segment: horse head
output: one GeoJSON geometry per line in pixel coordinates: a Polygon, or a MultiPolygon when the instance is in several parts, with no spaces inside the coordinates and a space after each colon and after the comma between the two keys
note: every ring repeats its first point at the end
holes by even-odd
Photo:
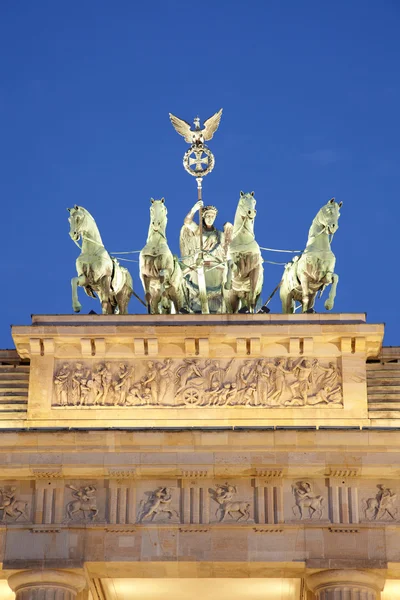
{"type": "Polygon", "coordinates": [[[238,209],[242,218],[253,221],[256,215],[256,211],[255,207],[256,203],[256,199],[254,197],[254,192],[246,193],[241,191],[239,200],[238,209]]]}
{"type": "Polygon", "coordinates": [[[151,221],[150,224],[152,231],[164,233],[166,227],[167,219],[167,209],[165,203],[165,199],[161,198],[160,200],[156,200],[151,197],[150,216],[151,221]]]}
{"type": "Polygon", "coordinates": [[[332,199],[328,201],[326,205],[323,206],[317,214],[316,219],[329,235],[333,235],[337,231],[338,227],[338,222],[340,215],[340,209],[343,202],[337,203],[333,197],[332,199]]]}
{"type": "Polygon", "coordinates": [[[75,204],[73,208],[68,208],[70,215],[69,219],[70,226],[70,230],[69,234],[73,241],[77,242],[80,238],[88,229],[87,217],[91,217],[87,210],[75,204]]]}

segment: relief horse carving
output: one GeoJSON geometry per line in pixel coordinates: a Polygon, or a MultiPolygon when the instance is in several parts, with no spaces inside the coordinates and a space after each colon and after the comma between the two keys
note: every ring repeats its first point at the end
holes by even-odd
{"type": "Polygon", "coordinates": [[[307,245],[302,254],[286,265],[280,287],[280,294],[283,313],[295,313],[295,301],[301,303],[303,313],[314,312],[314,305],[317,293],[322,294],[326,286],[331,284],[329,296],[325,303],[325,308],[330,311],[333,307],[339,277],[334,271],[336,259],[331,249],[331,238],[337,230],[342,202],[338,203],[332,198],[326,205],[321,208],[313,221],[309,231],[307,245]]]}
{"type": "Polygon", "coordinates": [[[167,214],[164,198],[157,200],[151,199],[150,214],[150,222],[147,240],[146,244],[140,253],[140,275],[145,293],[145,297],[149,314],[166,314],[171,313],[171,302],[176,313],[185,305],[185,291],[182,272],[177,257],[174,257],[168,246],[166,236],[167,214]]]}
{"type": "Polygon", "coordinates": [[[119,265],[118,261],[109,254],[104,246],[98,229],[94,219],[85,208],[76,205],[69,209],[70,237],[79,247],[78,240],[82,239],[81,253],[76,261],[77,277],[72,278],[71,282],[72,288],[72,303],[74,312],[80,312],[81,308],[77,291],[78,286],[84,287],[86,294],[94,299],[97,293],[100,300],[103,314],[127,314],[127,307],[133,291],[133,284],[131,276],[127,269],[119,265]]]}
{"type": "Polygon", "coordinates": [[[226,305],[228,313],[247,312],[254,313],[261,293],[263,282],[263,269],[261,251],[254,234],[254,222],[256,214],[254,192],[246,193],[240,191],[240,197],[235,216],[233,228],[229,234],[230,238],[228,242],[228,273],[224,293],[226,305]]]}
{"type": "Polygon", "coordinates": [[[308,518],[312,519],[315,514],[319,520],[322,516],[322,510],[323,496],[314,494],[312,491],[310,482],[302,481],[292,485],[292,492],[295,498],[295,505],[292,510],[294,515],[303,519],[305,514],[305,509],[308,509],[308,518]]]}
{"type": "Polygon", "coordinates": [[[71,485],[67,485],[71,489],[73,495],[76,499],[69,502],[66,507],[67,516],[69,520],[72,520],[75,514],[82,512],[85,519],[88,512],[90,520],[94,520],[98,513],[96,498],[96,488],[91,485],[78,489],[71,485]]]}

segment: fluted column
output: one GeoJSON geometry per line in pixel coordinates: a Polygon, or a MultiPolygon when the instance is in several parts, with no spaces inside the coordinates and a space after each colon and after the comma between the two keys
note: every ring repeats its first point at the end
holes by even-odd
{"type": "Polygon", "coordinates": [[[10,587],[16,594],[16,600],[76,600],[77,593],[85,587],[86,583],[84,576],[69,571],[57,570],[29,570],[21,571],[12,575],[8,579],[8,583],[10,587]]]}
{"type": "Polygon", "coordinates": [[[380,596],[380,592],[384,586],[385,580],[384,576],[369,571],[353,570],[346,570],[329,570],[323,571],[310,575],[307,579],[307,586],[315,595],[316,600],[379,600],[380,596]]]}

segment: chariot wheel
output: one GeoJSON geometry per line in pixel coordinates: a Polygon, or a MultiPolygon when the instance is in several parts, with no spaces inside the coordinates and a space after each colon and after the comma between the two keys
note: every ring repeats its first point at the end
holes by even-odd
{"type": "Polygon", "coordinates": [[[202,399],[202,391],[194,387],[189,387],[182,392],[182,398],[184,402],[187,406],[197,406],[201,403],[202,399]]]}

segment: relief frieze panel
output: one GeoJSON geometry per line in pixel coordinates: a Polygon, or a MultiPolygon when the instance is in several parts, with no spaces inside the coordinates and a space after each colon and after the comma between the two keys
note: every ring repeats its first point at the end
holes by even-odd
{"type": "Polygon", "coordinates": [[[272,409],[294,407],[343,408],[342,375],[336,360],[330,361],[314,358],[300,357],[294,358],[233,359],[226,360],[186,358],[182,360],[139,360],[132,362],[103,361],[60,362],[56,364],[54,379],[53,406],[82,408],[99,407],[132,407],[139,408],[186,407],[211,408],[236,407],[272,409]]]}
{"type": "Polygon", "coordinates": [[[396,521],[398,518],[398,508],[397,503],[398,497],[396,492],[391,488],[382,484],[378,484],[377,487],[378,491],[373,497],[363,498],[363,509],[365,520],[370,521],[396,521]]]}
{"type": "Polygon", "coordinates": [[[399,496],[395,481],[370,485],[370,481],[348,481],[339,486],[337,481],[280,478],[268,479],[246,477],[225,480],[195,479],[185,479],[119,480],[115,479],[62,481],[58,483],[43,480],[34,485],[27,481],[3,483],[0,487],[0,523],[9,526],[27,526],[31,523],[40,528],[63,524],[69,527],[76,525],[87,524],[126,526],[189,525],[218,526],[242,525],[279,526],[283,524],[319,523],[345,526],[359,524],[365,527],[378,522],[388,525],[399,523],[399,496]],[[359,505],[359,515],[355,505],[359,505]]]}
{"type": "Polygon", "coordinates": [[[6,486],[0,488],[0,522],[2,523],[22,521],[29,521],[28,502],[20,499],[17,492],[17,488],[14,486],[6,486]]]}
{"type": "Polygon", "coordinates": [[[146,499],[140,501],[137,519],[138,523],[145,521],[163,520],[163,517],[167,517],[170,520],[174,518],[179,521],[180,517],[178,510],[175,509],[172,503],[173,499],[173,488],[161,486],[152,491],[145,492],[146,499]]]}

